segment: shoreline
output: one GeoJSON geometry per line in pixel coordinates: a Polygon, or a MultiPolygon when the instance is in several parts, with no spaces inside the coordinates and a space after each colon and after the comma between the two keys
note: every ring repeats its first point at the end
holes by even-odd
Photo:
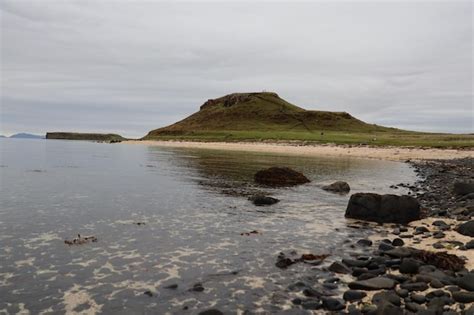
{"type": "Polygon", "coordinates": [[[273,153],[289,155],[310,156],[322,156],[343,157],[364,158],[395,161],[418,160],[443,160],[469,157],[474,159],[474,149],[449,149],[398,147],[379,147],[355,145],[317,144],[306,145],[301,143],[280,143],[274,142],[270,143],[258,142],[208,142],[178,141],[148,140],[128,140],[121,143],[130,144],[177,148],[207,149],[218,150],[239,151],[269,153],[273,153]]]}

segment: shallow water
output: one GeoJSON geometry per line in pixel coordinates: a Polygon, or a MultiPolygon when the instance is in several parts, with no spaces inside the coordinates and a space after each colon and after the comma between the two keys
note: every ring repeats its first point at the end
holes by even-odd
{"type": "Polygon", "coordinates": [[[403,189],[392,190],[389,185],[416,181],[415,173],[404,163],[348,158],[316,158],[190,149],[161,148],[136,145],[44,140],[2,139],[0,147],[0,312],[62,313],[67,312],[130,314],[155,313],[194,314],[211,306],[230,313],[249,311],[270,313],[294,307],[290,301],[294,294],[287,286],[301,279],[313,283],[326,275],[320,266],[297,264],[283,271],[274,266],[279,252],[331,254],[323,266],[348,253],[344,240],[362,238],[368,231],[351,228],[343,215],[349,197],[325,192],[319,186],[338,180],[349,181],[353,192],[404,193],[403,189]],[[258,169],[276,165],[289,166],[305,173],[313,182],[299,187],[280,189],[270,189],[254,186],[251,179],[258,169]],[[266,192],[282,201],[269,207],[255,207],[245,197],[256,192],[266,192]],[[99,242],[69,247],[62,241],[73,238],[78,234],[97,236],[99,242]],[[189,291],[197,283],[202,283],[205,290],[201,292],[189,291]],[[259,234],[247,236],[240,233],[258,230],[259,234]],[[178,284],[177,289],[165,289],[169,284],[178,284]],[[143,294],[148,290],[154,293],[152,297],[143,294]]]}

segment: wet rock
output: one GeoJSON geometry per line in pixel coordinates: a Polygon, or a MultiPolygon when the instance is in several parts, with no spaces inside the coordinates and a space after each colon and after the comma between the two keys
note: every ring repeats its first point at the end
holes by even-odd
{"type": "Polygon", "coordinates": [[[364,291],[352,290],[348,290],[344,292],[343,297],[344,300],[347,301],[351,302],[361,300],[368,295],[364,291]]]}
{"type": "Polygon", "coordinates": [[[403,259],[399,267],[399,271],[404,274],[416,274],[420,265],[420,264],[417,260],[409,258],[404,258],[406,259],[403,259]]]}
{"type": "Polygon", "coordinates": [[[281,200],[272,197],[261,195],[257,195],[249,198],[249,199],[254,205],[259,206],[272,205],[279,202],[281,200]]]}
{"type": "Polygon", "coordinates": [[[470,303],[474,302],[474,292],[458,291],[457,292],[453,292],[452,295],[453,299],[457,302],[464,303],[470,303]]]}
{"type": "Polygon", "coordinates": [[[286,167],[272,167],[267,169],[259,171],[254,175],[254,179],[256,183],[268,186],[274,187],[278,187],[293,186],[310,182],[308,178],[301,173],[286,167]]]}
{"type": "Polygon", "coordinates": [[[369,247],[372,246],[373,242],[371,240],[365,239],[361,239],[357,241],[357,244],[361,246],[365,246],[369,247]]]}
{"type": "Polygon", "coordinates": [[[201,283],[198,283],[194,284],[192,288],[191,287],[190,291],[200,292],[204,291],[204,288],[202,284],[201,283]]]}
{"type": "Polygon", "coordinates": [[[391,257],[402,258],[411,257],[413,253],[414,252],[410,249],[405,247],[398,247],[390,250],[386,251],[385,250],[385,254],[391,257]]]}
{"type": "Polygon", "coordinates": [[[309,310],[317,310],[321,308],[322,306],[322,302],[318,300],[307,300],[302,302],[301,304],[302,308],[309,310]]]}
{"type": "Polygon", "coordinates": [[[457,232],[463,235],[474,237],[474,220],[471,220],[459,225],[456,229],[457,232]]]}
{"type": "Polygon", "coordinates": [[[426,227],[422,226],[419,226],[415,228],[414,235],[417,235],[425,233],[430,232],[426,227]]]}
{"type": "Polygon", "coordinates": [[[149,290],[148,290],[143,293],[143,294],[148,296],[151,297],[153,296],[153,293],[149,290]]]}
{"type": "Polygon", "coordinates": [[[398,315],[403,314],[403,310],[399,307],[389,302],[385,302],[383,303],[377,307],[376,315],[398,315]]]}
{"type": "Polygon", "coordinates": [[[337,262],[333,262],[328,268],[328,270],[337,273],[344,274],[348,274],[352,273],[352,271],[349,267],[342,263],[335,261],[337,262]]]}
{"type": "Polygon", "coordinates": [[[372,303],[376,305],[379,305],[388,302],[394,305],[399,306],[401,305],[401,300],[399,296],[394,292],[396,291],[385,291],[381,292],[375,293],[372,299],[372,303]]]}
{"type": "Polygon", "coordinates": [[[410,296],[411,300],[416,303],[421,304],[422,304],[426,302],[426,298],[423,294],[413,293],[410,296]]]}
{"type": "Polygon", "coordinates": [[[390,244],[385,242],[381,242],[379,245],[379,250],[382,251],[389,251],[394,249],[394,246],[390,244]]]}
{"type": "Polygon", "coordinates": [[[453,188],[453,192],[458,195],[466,195],[472,193],[474,193],[474,181],[458,181],[454,183],[453,188]]]}
{"type": "Polygon", "coordinates": [[[409,291],[405,289],[403,289],[397,288],[395,291],[397,295],[401,297],[401,298],[405,298],[408,297],[409,293],[409,291]]]}
{"type": "Polygon", "coordinates": [[[321,300],[322,300],[322,307],[327,310],[332,311],[338,311],[344,309],[345,309],[345,307],[344,302],[334,298],[323,297],[321,300]]]}
{"type": "Polygon", "coordinates": [[[346,266],[353,267],[361,267],[359,268],[366,267],[369,263],[369,261],[367,260],[346,259],[342,259],[342,263],[346,265],[346,266]]]}
{"type": "Polygon", "coordinates": [[[92,242],[96,242],[98,241],[97,237],[92,235],[90,236],[86,236],[84,237],[79,234],[76,236],[78,237],[71,240],[64,240],[64,243],[68,245],[81,245],[86,244],[92,242]]]}
{"type": "Polygon", "coordinates": [[[349,288],[355,290],[372,290],[393,289],[395,286],[395,281],[391,279],[384,277],[374,277],[376,278],[366,279],[368,280],[355,281],[348,284],[349,288]]]}
{"type": "Polygon", "coordinates": [[[224,313],[217,309],[210,309],[208,310],[202,311],[197,314],[201,315],[224,315],[224,313]]]}
{"type": "Polygon", "coordinates": [[[384,195],[380,195],[372,193],[356,193],[351,196],[345,214],[346,217],[382,223],[406,223],[420,219],[420,206],[417,200],[410,196],[384,195]]]}
{"type": "Polygon", "coordinates": [[[458,279],[457,280],[457,285],[463,289],[473,292],[474,290],[474,272],[469,272],[471,273],[468,273],[458,279]]]}
{"type": "Polygon", "coordinates": [[[328,191],[339,193],[347,193],[350,191],[350,187],[348,183],[343,181],[338,181],[329,185],[323,186],[322,189],[328,191]]]}
{"type": "Polygon", "coordinates": [[[404,241],[400,238],[395,238],[392,242],[392,246],[399,247],[404,245],[404,241]]]}
{"type": "Polygon", "coordinates": [[[416,303],[408,302],[406,302],[405,305],[406,310],[416,313],[418,312],[420,313],[424,311],[425,309],[424,307],[416,303]]]}
{"type": "Polygon", "coordinates": [[[165,289],[169,289],[174,290],[178,288],[178,284],[171,284],[169,285],[164,287],[165,289]]]}

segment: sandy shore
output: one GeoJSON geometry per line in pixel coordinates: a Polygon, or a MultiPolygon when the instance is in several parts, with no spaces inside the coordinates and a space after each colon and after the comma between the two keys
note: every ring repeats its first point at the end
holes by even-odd
{"type": "Polygon", "coordinates": [[[133,140],[122,143],[131,144],[139,144],[165,147],[188,148],[197,148],[222,150],[241,151],[260,152],[307,156],[331,156],[381,159],[394,161],[434,159],[448,159],[468,157],[474,157],[474,150],[438,149],[409,148],[397,147],[380,147],[337,145],[303,145],[295,144],[235,142],[237,143],[215,142],[157,141],[139,141],[133,140]]]}

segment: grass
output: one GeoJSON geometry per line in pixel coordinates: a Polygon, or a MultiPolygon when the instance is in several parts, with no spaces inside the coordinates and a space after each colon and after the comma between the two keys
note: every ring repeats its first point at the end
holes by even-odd
{"type": "Polygon", "coordinates": [[[393,146],[439,148],[474,148],[474,135],[461,135],[445,134],[423,133],[405,131],[393,132],[364,132],[324,131],[324,135],[319,132],[289,131],[232,131],[199,131],[178,135],[165,135],[150,137],[146,139],[153,140],[171,140],[233,142],[244,141],[258,142],[265,141],[299,141],[309,143],[316,143],[323,144],[328,143],[357,145],[362,144],[374,146],[393,146]]]}

